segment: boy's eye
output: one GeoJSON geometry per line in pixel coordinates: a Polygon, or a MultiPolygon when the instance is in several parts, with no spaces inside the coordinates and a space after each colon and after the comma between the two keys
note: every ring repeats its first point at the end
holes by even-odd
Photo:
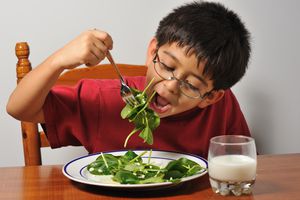
{"type": "Polygon", "coordinates": [[[194,91],[198,91],[202,89],[203,85],[202,83],[201,85],[201,82],[195,79],[190,79],[192,80],[186,80],[184,81],[189,88],[194,91]]]}
{"type": "Polygon", "coordinates": [[[187,84],[191,90],[195,91],[199,91],[199,88],[198,88],[193,85],[189,83],[187,83],[187,84]]]}
{"type": "Polygon", "coordinates": [[[160,62],[162,69],[167,71],[172,72],[174,71],[174,68],[170,67],[165,64],[160,62]]]}

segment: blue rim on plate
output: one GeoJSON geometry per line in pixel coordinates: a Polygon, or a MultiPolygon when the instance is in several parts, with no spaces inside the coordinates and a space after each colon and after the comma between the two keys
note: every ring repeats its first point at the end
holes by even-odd
{"type": "MultiPolygon", "coordinates": [[[[155,187],[163,187],[175,185],[179,183],[167,182],[160,183],[138,184],[122,184],[111,181],[109,176],[99,176],[90,174],[87,169],[87,165],[96,160],[100,153],[96,153],[77,158],[65,164],[62,169],[63,174],[68,178],[76,182],[85,184],[98,186],[105,187],[123,189],[129,189],[131,188],[136,189],[141,188],[143,189],[155,187]]],[[[176,151],[170,151],[152,150],[151,158],[151,162],[157,165],[164,166],[172,160],[176,160],[180,158],[185,157],[197,163],[204,168],[207,169],[208,165],[207,160],[199,156],[191,154],[175,152],[176,151]]],[[[182,178],[180,183],[186,182],[200,177],[206,174],[207,170],[204,170],[199,173],[188,177],[182,178]]],[[[103,154],[123,155],[129,150],[122,150],[118,151],[113,151],[103,152],[103,154]]],[[[132,150],[139,155],[146,150],[132,150]]],[[[141,157],[144,159],[148,159],[148,153],[141,157]]]]}

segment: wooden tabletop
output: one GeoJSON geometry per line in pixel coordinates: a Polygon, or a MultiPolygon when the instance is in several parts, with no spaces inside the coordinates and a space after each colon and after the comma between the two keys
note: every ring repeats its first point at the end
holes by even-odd
{"type": "Polygon", "coordinates": [[[115,190],[94,186],[87,185],[74,182],[65,177],[62,173],[62,166],[58,165],[50,166],[13,167],[0,168],[0,199],[38,199],[43,200],[52,199],[56,200],[63,199],[70,199],[74,200],[79,199],[86,199],[90,200],[97,199],[173,199],[187,200],[189,199],[230,200],[278,200],[300,200],[300,153],[298,154],[274,155],[262,155],[258,156],[258,161],[257,178],[252,195],[238,197],[230,196],[224,197],[213,193],[210,187],[207,175],[192,181],[181,184],[175,187],[160,190],[138,191],[133,191],[115,190]]]}

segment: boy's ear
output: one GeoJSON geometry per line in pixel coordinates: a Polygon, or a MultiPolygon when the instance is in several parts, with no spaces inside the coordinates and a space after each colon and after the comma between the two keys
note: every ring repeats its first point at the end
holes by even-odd
{"type": "Polygon", "coordinates": [[[152,60],[155,53],[157,49],[157,39],[154,37],[153,37],[150,42],[148,46],[147,55],[148,58],[152,58],[150,59],[152,60]]]}
{"type": "Polygon", "coordinates": [[[225,91],[223,90],[215,90],[213,91],[201,101],[198,105],[198,107],[203,108],[204,108],[217,102],[223,98],[225,91]]]}

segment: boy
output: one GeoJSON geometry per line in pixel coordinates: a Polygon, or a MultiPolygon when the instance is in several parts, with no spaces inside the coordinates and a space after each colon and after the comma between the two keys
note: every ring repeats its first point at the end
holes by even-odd
{"type": "MultiPolygon", "coordinates": [[[[163,19],[160,23],[155,36],[149,43],[146,62],[148,69],[146,77],[127,77],[126,80],[131,87],[141,90],[154,78],[153,82],[147,92],[148,96],[156,90],[156,94],[151,103],[151,107],[161,118],[160,126],[154,131],[154,142],[152,146],[146,144],[136,135],[130,138],[126,148],[133,149],[143,148],[150,149],[173,150],[196,154],[206,157],[210,138],[217,135],[228,134],[235,134],[250,135],[246,122],[237,101],[229,88],[241,79],[246,70],[250,54],[249,34],[245,27],[236,14],[219,4],[204,2],[193,2],[177,8],[163,19]]],[[[53,54],[28,74],[18,85],[12,94],[7,105],[7,110],[9,114],[20,120],[43,123],[50,143],[53,148],[70,145],[83,145],[90,153],[102,151],[118,150],[123,148],[124,140],[134,127],[126,120],[121,119],[120,113],[125,104],[120,97],[120,85],[119,80],[81,80],[76,87],[65,87],[59,86],[52,88],[59,75],[66,69],[72,69],[82,64],[91,65],[96,65],[105,58],[108,51],[112,49],[113,42],[109,34],[99,30],[91,30],[83,33],[65,46],[53,54]]]]}

